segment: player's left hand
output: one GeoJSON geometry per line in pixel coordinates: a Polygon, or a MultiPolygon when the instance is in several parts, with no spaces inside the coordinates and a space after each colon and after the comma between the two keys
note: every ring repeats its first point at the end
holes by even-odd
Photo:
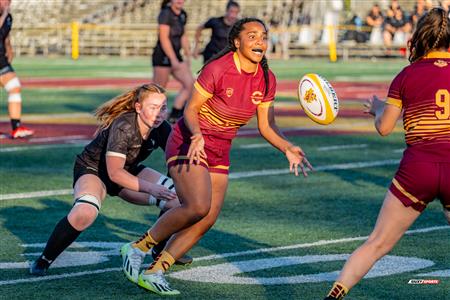
{"type": "Polygon", "coordinates": [[[303,151],[299,146],[291,145],[286,149],[286,153],[285,154],[289,162],[290,168],[290,172],[294,172],[296,177],[297,175],[298,177],[298,167],[306,178],[309,175],[307,174],[308,170],[313,172],[313,168],[306,157],[306,155],[303,151]]]}
{"type": "Polygon", "coordinates": [[[372,98],[368,99],[364,104],[364,113],[367,113],[373,116],[375,116],[378,114],[383,112],[385,104],[385,102],[381,100],[375,95],[373,95],[372,98]]]}

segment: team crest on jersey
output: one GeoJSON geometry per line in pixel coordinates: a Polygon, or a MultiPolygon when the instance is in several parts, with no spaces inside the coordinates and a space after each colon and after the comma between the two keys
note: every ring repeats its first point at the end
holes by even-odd
{"type": "Polygon", "coordinates": [[[434,62],[434,64],[435,66],[443,68],[443,67],[447,67],[448,65],[449,64],[445,61],[441,60],[438,60],[434,62]]]}
{"type": "Polygon", "coordinates": [[[258,105],[263,100],[263,96],[262,92],[258,91],[254,91],[256,92],[253,92],[251,96],[251,100],[253,104],[258,105]]]}
{"type": "Polygon", "coordinates": [[[226,92],[227,97],[231,97],[233,95],[234,89],[232,88],[228,88],[227,87],[226,92]]]}

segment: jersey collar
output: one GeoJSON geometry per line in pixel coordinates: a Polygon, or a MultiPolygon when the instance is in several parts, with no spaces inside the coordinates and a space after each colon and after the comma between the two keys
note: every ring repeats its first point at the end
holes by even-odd
{"type": "MultiPolygon", "coordinates": [[[[241,70],[240,62],[239,57],[237,53],[238,52],[234,52],[233,57],[234,62],[237,69],[239,73],[242,73],[241,70]]],[[[259,69],[259,62],[257,66],[257,67],[254,73],[253,72],[253,76],[257,76],[256,75],[259,69]]]]}
{"type": "Polygon", "coordinates": [[[450,58],[450,53],[441,51],[433,51],[431,52],[424,56],[425,59],[443,59],[450,58]]]}

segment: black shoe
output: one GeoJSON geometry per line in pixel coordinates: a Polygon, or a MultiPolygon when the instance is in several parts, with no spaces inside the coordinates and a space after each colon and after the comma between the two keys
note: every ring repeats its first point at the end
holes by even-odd
{"type": "MultiPolygon", "coordinates": [[[[184,255],[184,256],[175,261],[175,265],[180,265],[184,266],[187,265],[192,264],[193,260],[193,258],[187,255],[184,255]]],[[[154,260],[155,260],[160,253],[160,252],[155,251],[155,250],[153,247],[151,253],[154,260]]]]}
{"type": "Polygon", "coordinates": [[[29,271],[31,275],[40,276],[44,276],[50,265],[50,263],[41,258],[39,258],[31,264],[30,269],[29,271]]]}

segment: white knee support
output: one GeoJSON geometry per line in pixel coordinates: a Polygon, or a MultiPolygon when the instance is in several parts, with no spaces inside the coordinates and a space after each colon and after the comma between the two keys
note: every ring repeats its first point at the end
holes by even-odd
{"type": "MultiPolygon", "coordinates": [[[[175,192],[175,187],[172,179],[166,176],[162,175],[161,176],[156,183],[156,184],[161,185],[165,187],[170,190],[170,191],[175,192]]],[[[160,209],[164,209],[165,203],[166,205],[167,201],[159,199],[157,199],[152,195],[150,195],[149,198],[149,204],[158,206],[160,209]]]]}
{"type": "Polygon", "coordinates": [[[16,88],[20,88],[21,86],[21,85],[18,78],[16,77],[14,77],[7,82],[4,87],[7,92],[9,92],[14,89],[16,88]]]}
{"type": "Polygon", "coordinates": [[[21,94],[19,93],[9,93],[8,98],[8,103],[21,103],[22,101],[21,94]]]}
{"type": "Polygon", "coordinates": [[[101,207],[101,203],[96,197],[92,195],[86,194],[76,199],[74,203],[74,207],[75,207],[82,204],[87,204],[93,206],[96,210],[98,215],[98,213],[101,207]]]}

